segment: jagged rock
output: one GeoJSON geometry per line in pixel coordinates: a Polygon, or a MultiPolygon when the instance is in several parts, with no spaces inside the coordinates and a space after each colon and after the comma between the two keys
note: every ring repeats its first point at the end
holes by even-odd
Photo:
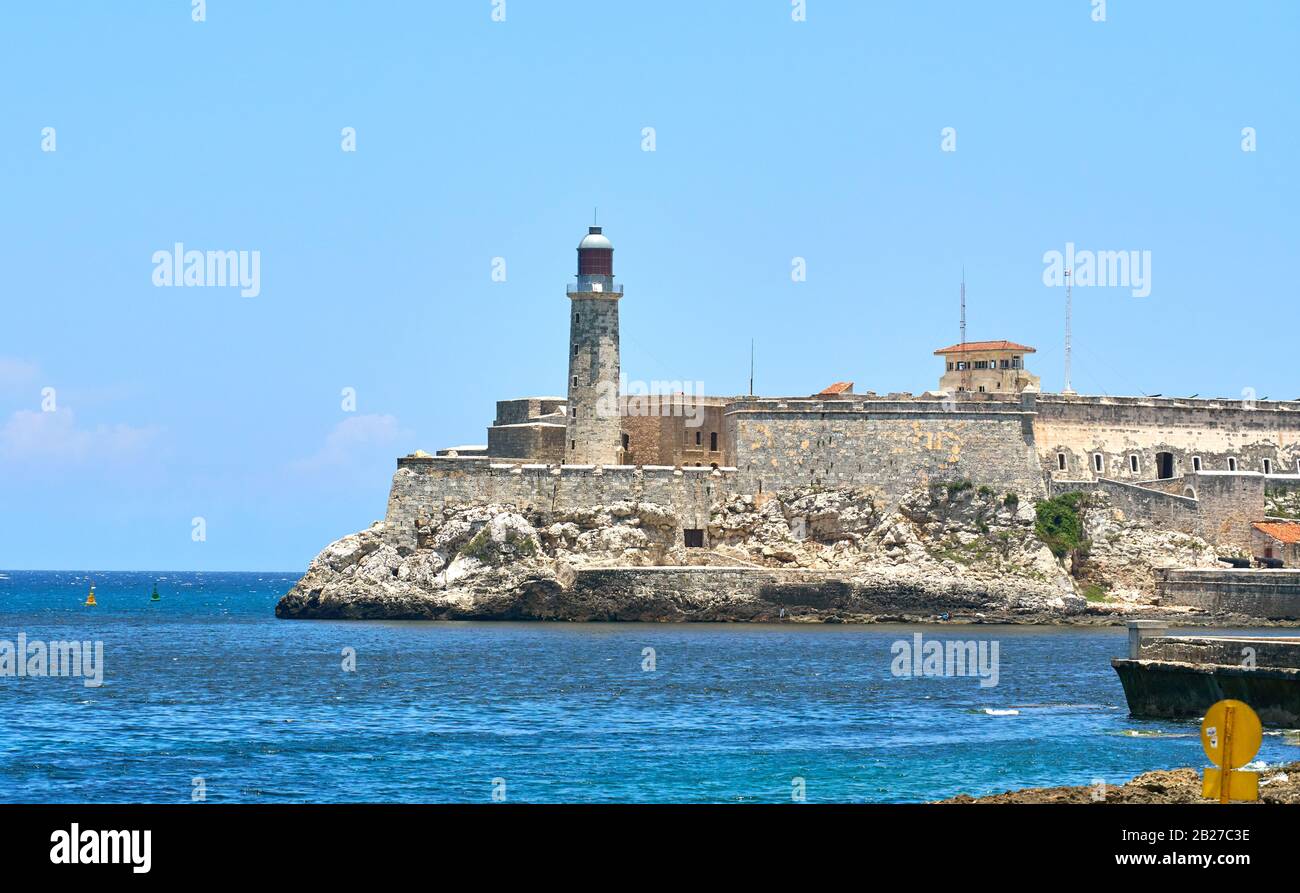
{"type": "MultiPolygon", "coordinates": [[[[417,548],[400,552],[384,542],[382,522],[327,546],[276,608],[281,617],[636,619],[854,619],[922,617],[955,611],[974,620],[1059,618],[1081,614],[1087,606],[1064,566],[1036,536],[1034,506],[971,484],[951,484],[916,489],[891,508],[867,488],[811,489],[726,498],[714,505],[707,526],[710,549],[688,549],[676,540],[679,521],[667,506],[628,500],[576,510],[526,513],[502,503],[436,511],[417,520],[417,548]],[[656,588],[654,572],[630,572],[616,590],[596,592],[583,575],[598,569],[701,565],[771,571],[778,584],[767,596],[729,590],[706,572],[694,575],[676,589],[656,588]]],[[[1084,566],[1084,582],[1107,590],[1117,612],[1127,610],[1153,593],[1153,568],[1168,564],[1216,567],[1216,554],[1205,542],[1123,519],[1100,504],[1084,518],[1094,547],[1084,566]]]]}

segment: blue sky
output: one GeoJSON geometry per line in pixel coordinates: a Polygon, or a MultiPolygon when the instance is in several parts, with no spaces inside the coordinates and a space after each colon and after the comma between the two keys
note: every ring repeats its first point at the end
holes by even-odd
{"type": "Polygon", "coordinates": [[[287,3],[209,0],[206,22],[192,22],[189,0],[112,4],[27,0],[0,11],[0,252],[6,279],[0,338],[0,568],[297,570],[328,542],[382,517],[395,455],[484,440],[496,398],[564,392],[568,281],[594,205],[618,252],[625,372],[634,379],[700,381],[711,394],[745,391],[751,338],[756,339],[759,393],[804,395],[842,378],[877,392],[934,388],[941,368],[932,350],[956,341],[958,279],[966,268],[970,339],[1007,338],[1038,347],[1029,364],[1050,391],[1062,386],[1063,292],[1043,285],[1044,252],[1066,248],[1151,252],[1149,297],[1121,287],[1075,289],[1074,387],[1088,393],[1296,397],[1296,282],[1299,4],[1111,0],[1100,23],[1089,0],[888,3],[808,0],[806,22],[793,21],[788,0],[683,3],[507,0],[505,22],[492,21],[492,1],[287,3]],[[192,249],[260,251],[262,290],[154,287],[152,255],[179,242],[192,249]],[[806,258],[807,281],[791,281],[792,258],[806,258]],[[356,128],[356,152],[341,151],[342,128],[356,128]],[[1242,128],[1255,127],[1257,151],[1242,152],[1242,128]],[[506,282],[492,281],[492,258],[506,259],[506,282]],[[193,517],[206,519],[206,541],[192,539],[193,517]],[[355,388],[356,411],[342,410],[342,389],[355,388]],[[55,152],[41,151],[45,127],[55,128],[55,152]],[[940,145],[946,127],[956,129],[956,152],[940,145]],[[643,151],[645,127],[654,127],[655,151],[643,151]],[[43,412],[42,389],[53,388],[53,412],[43,412]]]}

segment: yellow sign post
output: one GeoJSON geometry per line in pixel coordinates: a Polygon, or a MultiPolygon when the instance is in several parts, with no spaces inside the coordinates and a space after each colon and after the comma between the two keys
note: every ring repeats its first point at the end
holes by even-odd
{"type": "Polygon", "coordinates": [[[1202,797],[1218,798],[1221,803],[1227,803],[1231,800],[1258,801],[1258,773],[1241,770],[1257,753],[1262,741],[1262,725],[1256,713],[1244,702],[1229,699],[1217,702],[1207,711],[1201,727],[1201,741],[1206,755],[1218,768],[1205,768],[1202,797]]]}

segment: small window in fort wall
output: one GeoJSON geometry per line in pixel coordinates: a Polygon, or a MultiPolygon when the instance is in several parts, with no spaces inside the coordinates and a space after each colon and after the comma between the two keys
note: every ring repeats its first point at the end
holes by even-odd
{"type": "Polygon", "coordinates": [[[710,451],[718,451],[718,436],[717,432],[711,432],[710,439],[710,451]]]}
{"type": "Polygon", "coordinates": [[[1200,472],[1202,469],[1202,462],[1201,457],[1195,455],[1192,459],[1193,472],[1200,472]]]}
{"type": "Polygon", "coordinates": [[[629,450],[630,441],[629,434],[623,433],[621,437],[622,448],[625,450],[629,450]]]}
{"type": "Polygon", "coordinates": [[[1095,453],[1093,456],[1093,466],[1095,472],[1100,473],[1104,471],[1104,456],[1100,453],[1095,453]]]}
{"type": "Polygon", "coordinates": [[[683,532],[684,545],[688,548],[704,548],[704,533],[703,529],[684,529],[683,532]]]}
{"type": "Polygon", "coordinates": [[[1237,461],[1235,457],[1229,457],[1227,462],[1228,466],[1228,470],[1234,472],[1237,470],[1237,461]]]}
{"type": "Polygon", "coordinates": [[[1067,467],[1067,458],[1065,453],[1057,453],[1058,466],[1058,470],[1065,471],[1067,467]]]}
{"type": "Polygon", "coordinates": [[[702,433],[699,431],[695,431],[695,443],[697,446],[702,444],[702,433]]]}
{"type": "Polygon", "coordinates": [[[1130,469],[1132,473],[1138,473],[1140,469],[1140,460],[1138,455],[1132,454],[1129,458],[1130,469]]]}
{"type": "Polygon", "coordinates": [[[1272,461],[1266,458],[1262,460],[1263,473],[1267,475],[1272,473],[1272,461]]]}

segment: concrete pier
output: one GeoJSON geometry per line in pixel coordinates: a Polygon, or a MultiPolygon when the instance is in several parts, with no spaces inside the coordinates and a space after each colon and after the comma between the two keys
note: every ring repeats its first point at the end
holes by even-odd
{"type": "Polygon", "coordinates": [[[1148,621],[1129,622],[1129,656],[1111,661],[1123,685],[1131,715],[1138,717],[1171,718],[1200,718],[1213,703],[1228,698],[1240,700],[1251,706],[1266,726],[1300,728],[1300,637],[1191,637],[1151,635],[1159,630],[1148,621]]]}

